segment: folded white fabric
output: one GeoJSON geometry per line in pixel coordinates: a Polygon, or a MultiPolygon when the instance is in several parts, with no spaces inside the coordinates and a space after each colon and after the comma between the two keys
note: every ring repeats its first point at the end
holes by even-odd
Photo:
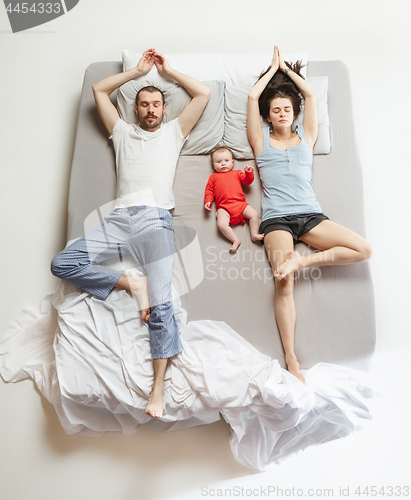
{"type": "MultiPolygon", "coordinates": [[[[170,429],[180,429],[218,420],[220,411],[231,427],[230,444],[235,458],[246,467],[264,469],[309,446],[342,437],[360,428],[370,419],[369,402],[373,392],[359,381],[364,374],[334,365],[320,364],[305,372],[307,387],[280,367],[279,363],[262,354],[224,323],[212,321],[198,321],[187,323],[185,312],[175,296],[174,307],[182,338],[183,352],[171,360],[166,372],[163,422],[176,422],[170,429]]],[[[35,314],[23,313],[7,330],[0,339],[0,373],[5,380],[14,382],[31,377],[55,408],[63,427],[68,434],[95,437],[109,431],[119,431],[130,436],[138,425],[151,419],[144,413],[153,379],[152,363],[147,325],[142,322],[132,297],[126,291],[114,290],[105,301],[96,299],[61,281],[56,292],[47,296],[35,314]]]]}

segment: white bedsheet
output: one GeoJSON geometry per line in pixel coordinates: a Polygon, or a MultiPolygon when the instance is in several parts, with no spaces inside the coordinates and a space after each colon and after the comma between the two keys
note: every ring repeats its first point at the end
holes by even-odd
{"type": "MultiPolygon", "coordinates": [[[[309,446],[342,437],[361,428],[370,417],[369,403],[372,397],[372,390],[361,382],[364,374],[339,366],[321,363],[304,372],[307,382],[307,388],[272,360],[258,351],[224,323],[204,320],[187,323],[186,313],[181,307],[179,299],[174,297],[176,317],[181,333],[184,352],[172,359],[166,371],[163,422],[175,422],[171,430],[218,421],[220,412],[231,427],[230,445],[235,458],[245,466],[262,470],[309,446]]],[[[46,398],[53,404],[66,433],[80,436],[97,437],[108,431],[118,431],[131,436],[138,425],[151,420],[144,412],[153,378],[153,373],[147,324],[141,322],[134,300],[127,292],[114,289],[105,302],[98,300],[61,281],[55,292],[45,297],[36,312],[24,311],[6,330],[0,340],[0,373],[6,381],[15,382],[31,377],[46,398]]]]}

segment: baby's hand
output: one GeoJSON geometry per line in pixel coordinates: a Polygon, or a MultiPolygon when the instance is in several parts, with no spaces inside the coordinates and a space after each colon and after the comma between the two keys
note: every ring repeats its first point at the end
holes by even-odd
{"type": "Polygon", "coordinates": [[[251,166],[247,165],[244,167],[244,171],[246,172],[250,172],[249,173],[253,172],[254,168],[251,166]]]}
{"type": "Polygon", "coordinates": [[[211,208],[212,202],[207,202],[204,206],[206,210],[212,211],[211,210],[211,208]]]}

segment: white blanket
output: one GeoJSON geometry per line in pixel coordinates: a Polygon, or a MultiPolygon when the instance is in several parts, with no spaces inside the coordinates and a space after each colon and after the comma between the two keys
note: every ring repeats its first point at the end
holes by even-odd
{"type": "MultiPolygon", "coordinates": [[[[364,374],[343,367],[321,363],[304,372],[307,382],[306,387],[274,361],[258,351],[223,322],[207,321],[186,322],[186,313],[181,307],[179,299],[174,297],[174,308],[182,339],[183,352],[171,360],[166,372],[163,422],[175,422],[169,430],[174,430],[216,421],[220,412],[231,427],[230,445],[235,458],[245,466],[262,470],[309,446],[342,437],[361,428],[370,417],[369,404],[373,392],[360,382],[364,374]]],[[[119,431],[130,436],[139,425],[152,419],[144,413],[153,379],[153,374],[148,328],[142,321],[133,299],[127,292],[114,289],[105,301],[98,300],[61,281],[55,292],[45,297],[36,312],[23,311],[0,338],[0,373],[6,381],[15,382],[31,377],[46,398],[53,404],[66,433],[80,436],[97,437],[108,431],[119,431]]]]}

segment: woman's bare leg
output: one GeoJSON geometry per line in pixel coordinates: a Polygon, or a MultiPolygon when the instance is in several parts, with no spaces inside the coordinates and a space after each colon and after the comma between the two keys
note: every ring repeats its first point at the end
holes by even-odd
{"type": "Polygon", "coordinates": [[[242,241],[236,235],[233,230],[229,225],[230,220],[231,218],[229,213],[221,208],[217,210],[217,223],[218,227],[221,232],[228,240],[232,242],[232,245],[229,251],[234,253],[240,245],[242,241]]]}
{"type": "Polygon", "coordinates": [[[152,417],[161,418],[164,410],[163,406],[164,384],[164,379],[167,366],[168,359],[153,359],[154,376],[154,380],[148,404],[144,412],[152,417]]]}
{"type": "MultiPolygon", "coordinates": [[[[296,314],[293,293],[294,282],[292,272],[286,278],[280,281],[275,279],[276,292],[274,305],[275,315],[280,335],[285,354],[288,371],[298,378],[301,382],[305,383],[305,380],[300,371],[300,367],[294,349],[294,345],[296,314]]],[[[275,230],[265,236],[264,242],[271,266],[274,271],[285,259],[287,252],[292,252],[294,247],[292,235],[288,231],[282,230],[275,230]]]]}
{"type": "Polygon", "coordinates": [[[252,241],[258,241],[264,238],[264,234],[259,234],[259,220],[257,211],[248,205],[242,213],[243,217],[249,219],[249,228],[252,241]]]}
{"type": "Polygon", "coordinates": [[[115,287],[129,291],[136,297],[140,307],[141,317],[142,321],[148,321],[150,316],[150,311],[148,294],[147,281],[147,276],[138,277],[134,277],[123,275],[121,276],[115,287]]]}
{"type": "Polygon", "coordinates": [[[309,245],[322,251],[302,256],[295,251],[288,253],[284,262],[280,265],[274,275],[280,280],[284,279],[289,273],[303,268],[336,265],[341,265],[366,261],[371,257],[372,252],[370,244],[362,237],[356,233],[334,222],[328,220],[324,220],[314,228],[304,235],[300,239],[309,245]]]}

